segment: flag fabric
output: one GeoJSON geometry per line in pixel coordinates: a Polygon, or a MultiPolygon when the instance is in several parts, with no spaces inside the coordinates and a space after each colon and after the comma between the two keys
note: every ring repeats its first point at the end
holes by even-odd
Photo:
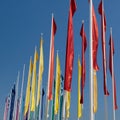
{"type": "Polygon", "coordinates": [[[93,4],[92,7],[92,37],[93,41],[91,42],[93,42],[93,46],[92,50],[93,54],[93,66],[94,70],[97,70],[95,71],[99,70],[99,68],[97,62],[97,58],[98,44],[98,25],[95,13],[93,4]]]}
{"type": "Polygon", "coordinates": [[[13,116],[14,108],[15,97],[16,93],[16,91],[15,87],[16,89],[15,85],[15,83],[12,89],[11,96],[11,100],[10,109],[9,120],[13,120],[13,116]]]}
{"type": "Polygon", "coordinates": [[[43,116],[43,110],[44,98],[45,93],[44,88],[42,88],[42,92],[41,105],[41,111],[40,109],[41,113],[41,120],[42,120],[43,116]]]}
{"type": "Polygon", "coordinates": [[[114,45],[112,37],[112,35],[110,35],[109,45],[110,45],[109,59],[109,67],[110,73],[112,77],[112,82],[113,80],[112,84],[113,82],[113,93],[114,99],[113,97],[114,101],[114,109],[115,111],[118,107],[117,104],[116,91],[116,85],[114,73],[113,62],[114,49],[114,45]]]}
{"type": "Polygon", "coordinates": [[[66,118],[69,118],[70,116],[70,104],[71,96],[71,92],[67,91],[66,92],[66,118]]]}
{"type": "Polygon", "coordinates": [[[94,113],[96,113],[98,108],[98,93],[97,80],[97,74],[95,69],[93,72],[94,76],[93,74],[93,100],[94,108],[93,106],[94,110],[93,108],[94,113]]]}
{"type": "Polygon", "coordinates": [[[57,52],[56,65],[56,80],[55,93],[55,105],[54,109],[55,115],[58,114],[59,106],[59,98],[60,94],[59,96],[60,92],[60,79],[61,73],[60,62],[58,53],[57,52]]]}
{"type": "Polygon", "coordinates": [[[43,50],[43,39],[41,36],[40,47],[40,53],[39,66],[39,70],[38,81],[38,85],[37,89],[38,87],[37,92],[37,97],[36,110],[37,108],[36,115],[37,119],[39,119],[39,110],[40,102],[40,98],[41,94],[40,96],[41,90],[41,88],[42,84],[41,86],[42,82],[42,77],[44,69],[44,63],[43,50]]]}
{"type": "Polygon", "coordinates": [[[103,60],[103,68],[104,82],[104,95],[108,96],[109,94],[106,84],[106,80],[107,70],[106,55],[106,41],[105,37],[106,31],[106,18],[103,7],[102,1],[101,1],[98,8],[98,11],[101,16],[101,34],[102,48],[102,54],[103,58],[102,56],[103,60]]]}
{"type": "Polygon", "coordinates": [[[38,54],[36,48],[35,49],[34,57],[33,70],[32,80],[31,93],[31,107],[30,111],[33,112],[35,111],[36,99],[35,101],[36,97],[36,65],[38,58],[38,54]]]}
{"type": "Polygon", "coordinates": [[[80,85],[81,79],[81,68],[80,59],[78,59],[78,106],[77,104],[78,109],[77,114],[78,118],[81,118],[82,116],[82,104],[80,103],[81,95],[81,87],[80,89],[81,83],[80,85]]]}
{"type": "Polygon", "coordinates": [[[10,101],[9,98],[10,100],[9,95],[6,99],[5,103],[4,116],[3,120],[7,120],[8,116],[8,113],[10,101]]]}
{"type": "Polygon", "coordinates": [[[33,67],[32,60],[30,57],[29,71],[28,74],[28,79],[26,91],[25,105],[24,114],[24,120],[28,120],[28,115],[30,103],[30,93],[31,89],[30,91],[31,87],[30,89],[31,79],[33,67]]]}
{"type": "Polygon", "coordinates": [[[75,0],[70,0],[70,7],[69,11],[68,24],[67,39],[66,50],[66,54],[65,69],[65,77],[64,86],[64,90],[69,91],[71,91],[71,87],[72,75],[73,66],[74,54],[74,43],[73,28],[73,22],[72,18],[76,10],[76,4],[75,0]]]}
{"type": "Polygon", "coordinates": [[[48,79],[48,100],[52,100],[52,87],[53,81],[54,77],[53,79],[54,71],[54,38],[56,33],[57,27],[54,19],[52,15],[52,20],[51,31],[51,35],[50,46],[50,50],[49,63],[48,79]]]}
{"type": "Polygon", "coordinates": [[[85,65],[86,67],[85,58],[85,52],[87,47],[87,43],[86,36],[84,29],[84,25],[83,23],[81,29],[80,34],[82,38],[82,62],[81,75],[81,96],[80,103],[83,104],[84,100],[84,90],[86,75],[86,69],[85,65]]]}
{"type": "Polygon", "coordinates": [[[17,101],[16,114],[16,119],[14,120],[19,120],[19,113],[20,101],[18,97],[17,101]]]}

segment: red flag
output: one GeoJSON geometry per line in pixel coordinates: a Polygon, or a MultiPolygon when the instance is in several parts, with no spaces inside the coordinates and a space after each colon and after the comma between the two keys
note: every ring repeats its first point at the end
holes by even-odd
{"type": "Polygon", "coordinates": [[[67,39],[66,52],[66,56],[65,71],[65,77],[64,86],[64,90],[70,91],[71,90],[71,86],[72,74],[73,66],[74,52],[74,45],[73,30],[73,22],[72,18],[76,10],[76,5],[75,0],[71,0],[70,5],[69,15],[68,22],[68,28],[67,39]]]}
{"type": "Polygon", "coordinates": [[[102,1],[101,1],[98,8],[98,11],[101,16],[101,36],[102,40],[101,38],[102,42],[102,49],[103,63],[103,67],[104,81],[104,95],[108,96],[109,94],[106,84],[106,76],[107,72],[106,74],[107,70],[106,56],[106,42],[105,38],[106,30],[106,20],[105,13],[104,13],[102,1]]]}
{"type": "Polygon", "coordinates": [[[92,48],[93,52],[93,69],[97,71],[98,69],[99,71],[99,68],[97,62],[97,57],[98,43],[98,26],[96,17],[94,9],[94,7],[92,4],[92,32],[93,46],[93,50],[92,48]]]}
{"type": "Polygon", "coordinates": [[[53,79],[54,71],[54,37],[56,33],[57,27],[54,19],[52,16],[52,21],[51,34],[51,38],[50,49],[50,53],[49,64],[49,68],[48,81],[48,99],[51,100],[52,100],[52,87],[53,81],[54,77],[53,79]]]}
{"type": "Polygon", "coordinates": [[[83,23],[81,29],[80,34],[82,38],[82,63],[81,76],[81,98],[80,103],[83,104],[84,92],[85,81],[86,75],[85,61],[85,52],[87,47],[87,43],[86,36],[84,29],[84,25],[83,23]]]}
{"type": "Polygon", "coordinates": [[[115,111],[118,107],[117,105],[116,92],[116,85],[114,73],[113,65],[113,61],[114,49],[114,45],[113,40],[111,35],[110,34],[110,39],[109,43],[110,47],[109,58],[109,67],[110,73],[113,79],[112,78],[113,82],[114,85],[113,86],[114,102],[114,107],[115,111]]]}

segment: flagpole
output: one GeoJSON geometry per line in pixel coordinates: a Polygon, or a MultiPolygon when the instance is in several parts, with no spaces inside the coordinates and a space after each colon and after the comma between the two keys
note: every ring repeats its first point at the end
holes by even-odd
{"type": "Polygon", "coordinates": [[[93,46],[92,45],[92,0],[90,0],[90,120],[94,120],[93,107],[93,58],[92,55],[93,57],[92,53],[93,55],[92,50],[93,46]]]}
{"type": "MultiPolygon", "coordinates": [[[[112,71],[113,69],[112,74],[112,83],[113,95],[113,120],[115,120],[115,116],[114,103],[115,99],[114,101],[114,76],[113,63],[113,57],[111,54],[112,58],[111,57],[112,61],[112,71]]],[[[111,38],[112,36],[112,28],[111,26],[110,30],[111,38]]],[[[114,46],[110,46],[112,47],[114,46]]],[[[110,48],[112,49],[114,48],[110,48]]],[[[112,52],[110,53],[112,54],[112,52]]]]}
{"type": "Polygon", "coordinates": [[[21,91],[20,99],[19,108],[19,119],[21,120],[22,119],[21,112],[22,99],[23,95],[23,91],[24,79],[25,69],[25,65],[24,63],[23,70],[22,82],[21,91]]]}
{"type": "Polygon", "coordinates": [[[65,110],[66,102],[66,91],[64,89],[63,100],[63,111],[62,116],[62,120],[66,120],[65,115],[66,117],[66,108],[65,110]]]}

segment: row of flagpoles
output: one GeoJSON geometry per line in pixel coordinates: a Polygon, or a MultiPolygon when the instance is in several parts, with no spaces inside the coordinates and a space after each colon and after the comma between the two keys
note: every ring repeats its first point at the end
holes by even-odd
{"type": "MultiPolygon", "coordinates": [[[[24,102],[23,99],[23,87],[24,83],[25,65],[24,65],[23,69],[22,84],[21,88],[20,97],[18,96],[19,78],[19,71],[18,74],[17,81],[14,85],[10,94],[6,99],[4,112],[4,116],[3,120],[43,120],[41,119],[48,120],[48,119],[55,120],[58,118],[58,120],[65,120],[69,119],[70,115],[70,109],[71,89],[72,75],[74,59],[74,44],[73,17],[76,10],[76,4],[75,0],[70,0],[70,6],[68,20],[68,28],[67,35],[66,52],[65,67],[65,71],[64,78],[61,74],[60,60],[58,52],[57,50],[56,67],[56,78],[54,78],[54,40],[57,28],[53,14],[52,15],[51,29],[50,46],[49,62],[48,75],[48,82],[47,86],[46,95],[45,112],[43,111],[44,103],[43,99],[45,92],[42,86],[42,78],[44,70],[44,65],[43,42],[43,38],[41,34],[40,49],[40,55],[38,55],[37,49],[35,46],[34,61],[32,64],[32,57],[30,57],[30,61],[28,75],[28,80],[26,90],[26,94],[24,102]],[[36,65],[39,58],[39,66],[38,77],[37,72],[36,65]]],[[[97,88],[97,72],[99,69],[97,62],[98,37],[98,26],[96,17],[92,0],[89,0],[90,8],[90,34],[89,51],[90,71],[89,69],[90,75],[90,120],[95,120],[95,114],[97,111],[97,104],[98,99],[97,88]]],[[[84,101],[84,91],[86,75],[86,70],[85,53],[87,46],[87,41],[84,26],[84,21],[82,21],[82,27],[81,25],[80,35],[82,39],[82,49],[81,64],[80,62],[80,58],[78,58],[78,102],[77,100],[78,106],[78,120],[82,117],[82,112],[84,101]]],[[[106,19],[104,9],[103,0],[99,3],[98,11],[101,16],[101,39],[102,43],[103,73],[104,92],[105,108],[105,120],[108,120],[107,105],[107,97],[109,94],[107,87],[107,75],[106,68],[107,70],[106,59],[106,19]]],[[[112,77],[113,100],[113,120],[115,120],[115,110],[117,109],[116,92],[116,86],[114,72],[114,61],[113,57],[114,53],[114,45],[112,37],[112,27],[110,33],[110,39],[109,46],[110,44],[109,65],[110,73],[112,77]]]]}

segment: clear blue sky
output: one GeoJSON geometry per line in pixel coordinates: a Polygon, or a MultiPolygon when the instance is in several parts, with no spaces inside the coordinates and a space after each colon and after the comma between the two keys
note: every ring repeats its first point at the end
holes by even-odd
{"type": "MultiPolygon", "coordinates": [[[[35,46],[37,46],[37,50],[39,51],[40,34],[43,33],[44,43],[44,54],[45,66],[43,78],[43,85],[45,89],[47,84],[48,71],[49,47],[50,41],[51,19],[51,14],[54,13],[54,17],[57,25],[57,30],[55,38],[55,57],[58,49],[61,63],[62,72],[64,75],[65,61],[65,55],[67,32],[67,26],[69,6],[69,0],[51,0],[53,1],[47,0],[31,0],[27,1],[21,0],[17,1],[13,0],[1,0],[0,3],[0,83],[1,81],[0,88],[0,120],[4,119],[3,118],[4,105],[6,96],[9,94],[11,89],[17,78],[17,72],[20,71],[20,80],[19,89],[21,86],[21,82],[23,65],[26,64],[25,79],[24,90],[24,94],[25,94],[28,72],[30,55],[33,58],[35,46]]],[[[71,107],[70,120],[74,120],[77,119],[77,63],[78,55],[82,56],[81,55],[81,38],[79,34],[81,25],[83,18],[85,22],[85,30],[87,35],[87,39],[88,45],[86,53],[86,66],[87,72],[86,77],[84,111],[84,119],[89,120],[89,105],[90,101],[89,96],[89,40],[89,7],[88,0],[76,0],[77,6],[77,10],[74,16],[74,46],[75,50],[74,63],[73,77],[72,82],[71,103],[71,107]]],[[[112,1],[105,1],[105,10],[107,21],[107,32],[106,36],[107,52],[107,61],[109,54],[109,47],[108,42],[109,44],[110,27],[114,28],[113,29],[113,38],[115,43],[115,47],[114,64],[117,92],[118,109],[116,112],[116,120],[119,120],[120,110],[120,86],[119,88],[120,80],[120,72],[119,74],[120,60],[119,48],[120,43],[119,38],[120,40],[120,16],[119,12],[120,8],[120,0],[112,1]]],[[[102,61],[101,38],[100,17],[98,13],[98,5],[101,0],[93,0],[96,14],[99,26],[99,37],[98,60],[98,64],[100,68],[98,75],[98,111],[96,114],[96,120],[100,120],[104,118],[104,106],[103,83],[102,61]]],[[[108,98],[108,108],[109,120],[112,120],[112,88],[111,79],[109,71],[107,71],[108,83],[107,83],[110,94],[108,98]]]]}

